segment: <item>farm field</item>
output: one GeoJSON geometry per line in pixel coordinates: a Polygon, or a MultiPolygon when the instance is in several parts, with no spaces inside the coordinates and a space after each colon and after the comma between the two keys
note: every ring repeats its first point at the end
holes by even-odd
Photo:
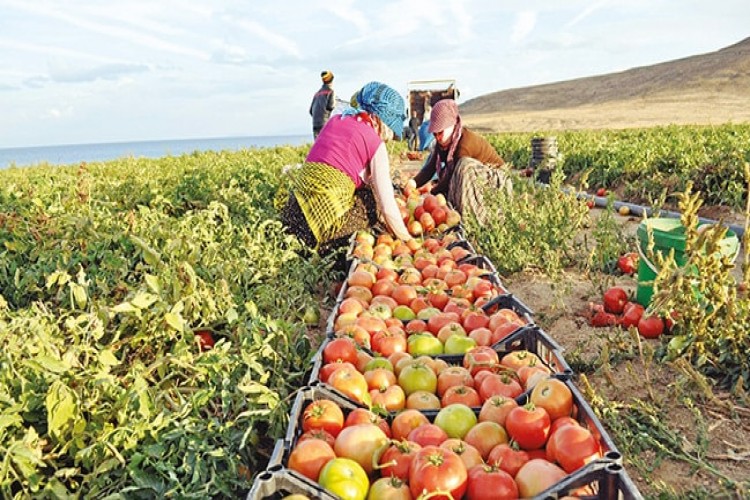
{"type": "MultiPolygon", "coordinates": [[[[309,254],[283,232],[278,216],[283,167],[303,161],[307,147],[192,154],[155,160],[128,159],[95,164],[0,171],[0,343],[3,353],[0,363],[0,449],[5,458],[0,473],[0,494],[5,498],[37,496],[132,497],[242,497],[267,462],[275,439],[284,435],[293,395],[304,381],[342,277],[331,261],[309,254]]],[[[696,254],[695,266],[713,273],[698,285],[703,303],[665,273],[660,311],[681,310],[683,319],[672,333],[650,341],[619,327],[592,327],[589,303],[600,302],[603,291],[616,284],[633,294],[637,277],[612,271],[611,261],[636,248],[635,229],[641,221],[606,209],[587,210],[586,203],[557,189],[536,188],[519,177],[515,201],[496,200],[505,218],[480,229],[465,220],[467,239],[492,260],[508,288],[534,311],[537,323],[565,348],[565,357],[577,373],[576,381],[625,457],[625,466],[645,497],[740,498],[750,489],[750,414],[746,389],[750,379],[750,302],[744,290],[744,248],[734,269],[696,254]]],[[[746,202],[749,125],[556,133],[563,157],[553,188],[565,182],[593,193],[603,187],[621,200],[742,222],[746,202]],[[706,202],[701,209],[676,195],[692,187],[706,202]]],[[[492,144],[519,169],[528,163],[530,133],[491,135],[492,144]]],[[[415,168],[400,160],[405,145],[396,142],[391,149],[396,172],[415,168]]]]}

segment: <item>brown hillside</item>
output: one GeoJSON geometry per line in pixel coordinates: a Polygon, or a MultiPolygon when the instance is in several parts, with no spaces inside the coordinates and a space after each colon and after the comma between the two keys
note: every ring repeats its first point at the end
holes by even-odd
{"type": "Polygon", "coordinates": [[[715,52],[693,56],[650,66],[634,68],[621,72],[554,83],[495,92],[469,100],[459,107],[467,125],[488,131],[525,131],[573,128],[619,128],[673,124],[709,124],[750,122],[750,37],[738,43],[715,52]]]}

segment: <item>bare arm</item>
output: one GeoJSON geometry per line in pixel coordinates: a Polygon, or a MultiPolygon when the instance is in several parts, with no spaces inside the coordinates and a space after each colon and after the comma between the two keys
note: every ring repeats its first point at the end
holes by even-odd
{"type": "Polygon", "coordinates": [[[395,200],[395,196],[392,183],[390,176],[390,165],[385,144],[381,143],[371,161],[370,168],[370,182],[374,192],[380,210],[384,217],[389,230],[393,232],[397,238],[406,241],[412,239],[402,219],[400,210],[395,200]]]}

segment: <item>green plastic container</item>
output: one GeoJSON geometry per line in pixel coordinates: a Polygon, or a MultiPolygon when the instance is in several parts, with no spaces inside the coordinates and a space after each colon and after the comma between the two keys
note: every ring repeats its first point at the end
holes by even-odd
{"type": "MultiPolygon", "coordinates": [[[[658,272],[655,263],[651,262],[646,255],[648,244],[648,228],[650,227],[653,233],[654,243],[654,251],[666,257],[673,249],[675,262],[678,266],[682,266],[686,263],[685,250],[685,229],[678,218],[654,218],[642,222],[637,229],[640,256],[638,268],[638,283],[636,295],[636,301],[645,307],[649,306],[653,293],[653,282],[658,272]]],[[[737,234],[728,229],[724,238],[720,241],[720,247],[722,255],[732,258],[733,263],[739,252],[740,243],[737,234]]]]}

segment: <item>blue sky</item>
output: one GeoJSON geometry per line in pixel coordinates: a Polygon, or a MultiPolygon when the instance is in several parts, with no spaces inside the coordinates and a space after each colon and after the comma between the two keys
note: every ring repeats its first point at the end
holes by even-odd
{"type": "Polygon", "coordinates": [[[334,71],[336,92],[345,99],[368,80],[380,80],[405,93],[410,80],[454,78],[461,93],[460,102],[490,92],[618,71],[717,50],[750,36],[750,2],[746,0],[625,0],[577,1],[423,0],[377,1],[331,0],[253,1],[135,0],[105,1],[0,0],[0,148],[45,145],[235,136],[310,134],[309,102],[320,83],[320,70],[334,71]]]}

